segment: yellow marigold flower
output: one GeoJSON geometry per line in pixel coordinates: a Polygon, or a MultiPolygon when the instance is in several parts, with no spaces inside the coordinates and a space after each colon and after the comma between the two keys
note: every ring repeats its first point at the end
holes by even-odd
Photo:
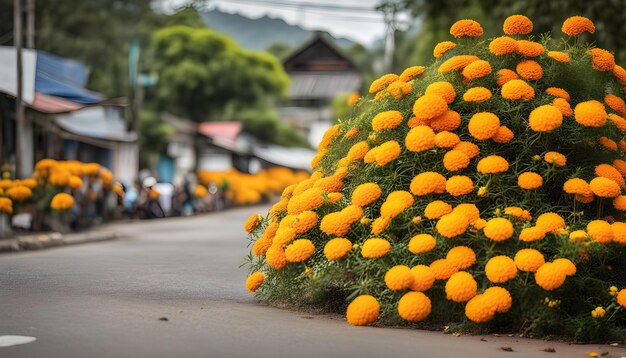
{"type": "Polygon", "coordinates": [[[607,244],[614,240],[614,233],[611,224],[603,220],[594,220],[589,222],[586,228],[587,233],[592,239],[598,243],[603,244],[607,244]]]}
{"type": "Polygon", "coordinates": [[[606,137],[603,136],[598,139],[598,143],[608,150],[613,152],[617,151],[618,147],[617,143],[614,141],[606,137]]]}
{"type": "Polygon", "coordinates": [[[378,166],[384,166],[390,162],[394,160],[399,156],[401,152],[401,148],[398,142],[392,140],[386,142],[379,146],[379,150],[376,153],[375,160],[378,166]]]}
{"type": "Polygon", "coordinates": [[[378,301],[372,295],[360,295],[353,300],[348,306],[346,314],[346,317],[349,324],[355,326],[364,326],[369,325],[378,319],[380,308],[378,301]]]}
{"type": "Polygon", "coordinates": [[[450,171],[456,171],[461,170],[465,168],[469,165],[470,159],[465,153],[459,150],[453,150],[455,149],[449,151],[444,155],[443,162],[445,168],[450,171]]]}
{"type": "Polygon", "coordinates": [[[609,178],[614,181],[619,185],[623,187],[626,185],[625,181],[621,173],[617,169],[612,166],[608,164],[601,164],[595,167],[595,174],[601,177],[609,178]]]}
{"type": "Polygon", "coordinates": [[[429,267],[430,267],[436,280],[446,280],[452,276],[452,275],[458,271],[454,263],[449,260],[445,259],[439,259],[432,262],[429,267]]]}
{"type": "Polygon", "coordinates": [[[413,128],[406,134],[405,143],[406,147],[409,151],[416,152],[420,152],[431,149],[435,146],[435,134],[431,127],[421,125],[413,128]]]}
{"type": "Polygon", "coordinates": [[[613,55],[609,52],[603,49],[598,48],[594,48],[586,52],[592,57],[592,65],[593,69],[600,71],[611,71],[615,66],[615,60],[613,55]]]}
{"type": "Polygon", "coordinates": [[[370,204],[377,200],[381,196],[382,192],[379,186],[375,183],[365,183],[356,187],[353,192],[351,202],[354,205],[361,206],[365,206],[370,204]]]}
{"type": "Polygon", "coordinates": [[[285,212],[287,209],[289,201],[289,199],[285,198],[283,198],[271,207],[269,211],[270,216],[274,216],[274,217],[280,213],[285,212]]]}
{"type": "Polygon", "coordinates": [[[614,234],[613,241],[619,244],[626,244],[626,223],[622,222],[615,222],[611,224],[612,228],[614,234]]]}
{"type": "Polygon", "coordinates": [[[4,197],[0,197],[0,214],[2,213],[11,214],[13,213],[13,209],[12,202],[9,198],[4,197]]]}
{"type": "Polygon", "coordinates": [[[527,272],[535,272],[545,263],[545,259],[543,255],[538,251],[534,249],[520,249],[516,254],[514,258],[514,262],[519,270],[527,272]]]}
{"type": "Polygon", "coordinates": [[[398,111],[393,110],[389,111],[382,112],[376,115],[372,120],[372,127],[374,131],[380,131],[386,129],[392,129],[398,126],[402,122],[403,118],[402,114],[398,111]]]}
{"type": "Polygon", "coordinates": [[[414,202],[414,199],[410,192],[404,191],[394,191],[389,194],[380,209],[381,216],[393,218],[399,215],[403,211],[408,208],[412,206],[414,202]]]}
{"type": "Polygon", "coordinates": [[[312,168],[315,169],[320,165],[321,161],[325,155],[327,153],[324,151],[320,151],[311,159],[311,163],[310,163],[312,168]]]}
{"type": "Polygon", "coordinates": [[[467,102],[476,102],[480,103],[490,99],[493,96],[490,90],[484,87],[474,87],[469,89],[465,92],[463,96],[463,100],[467,102]]]}
{"type": "MultiPolygon", "coordinates": [[[[296,216],[294,221],[291,226],[295,230],[296,234],[301,234],[307,232],[316,226],[318,222],[318,215],[313,211],[304,211],[296,216]]],[[[339,192],[338,194],[342,195],[339,192]]]]}
{"type": "Polygon", "coordinates": [[[268,250],[272,244],[274,237],[279,226],[277,222],[273,221],[273,222],[269,224],[259,239],[255,241],[254,245],[252,250],[255,255],[258,256],[265,254],[268,250]]]}
{"type": "Polygon", "coordinates": [[[547,54],[548,56],[558,62],[566,63],[570,62],[570,58],[568,54],[564,52],[556,51],[549,51],[547,54]]]}
{"type": "Polygon", "coordinates": [[[435,58],[439,58],[443,57],[446,52],[456,47],[456,43],[449,41],[442,41],[444,42],[440,42],[434,47],[433,54],[435,58]]]}
{"type": "Polygon", "coordinates": [[[570,117],[573,115],[573,111],[568,101],[563,98],[555,98],[552,103],[551,105],[555,107],[560,111],[562,116],[565,117],[570,117]]]}
{"type": "Polygon", "coordinates": [[[504,36],[493,39],[490,43],[489,46],[489,51],[496,56],[500,56],[509,54],[516,53],[518,49],[518,44],[516,40],[507,36],[504,36]]]}
{"type": "Polygon", "coordinates": [[[435,143],[437,147],[444,148],[451,148],[455,146],[457,144],[461,142],[459,136],[454,133],[446,131],[442,131],[438,133],[437,133],[435,137],[435,143]]]}
{"type": "Polygon", "coordinates": [[[467,217],[459,212],[454,212],[442,216],[439,220],[436,225],[436,229],[439,234],[444,237],[450,238],[458,236],[466,232],[470,222],[467,217]]]}
{"type": "Polygon", "coordinates": [[[565,20],[562,26],[562,32],[570,36],[577,36],[585,32],[594,33],[595,31],[595,26],[593,22],[586,17],[578,16],[574,16],[565,20]]]}
{"type": "Polygon", "coordinates": [[[615,209],[622,211],[626,211],[626,195],[620,195],[613,200],[613,205],[615,209]]]}
{"type": "Polygon", "coordinates": [[[446,179],[441,174],[434,172],[425,172],[421,173],[414,177],[410,185],[410,190],[414,195],[421,196],[434,193],[435,194],[441,194],[445,192],[446,183],[446,179]]]}
{"type": "MultiPolygon", "coordinates": [[[[73,175],[71,177],[70,175],[68,182],[68,186],[72,189],[76,190],[82,188],[83,184],[83,180],[80,177],[73,175]]],[[[207,189],[203,186],[199,185],[197,186],[204,188],[205,190],[207,189]]],[[[206,195],[208,194],[208,190],[204,196],[201,197],[207,196],[206,195]]],[[[35,181],[35,185],[36,187],[36,183],[35,181]]],[[[24,182],[23,180],[22,183],[24,182]]]]}
{"type": "MultiPolygon", "coordinates": [[[[346,102],[350,107],[354,106],[356,103],[361,97],[361,96],[358,92],[354,92],[347,98],[346,102]]],[[[345,138],[345,135],[344,136],[345,138]]]]}
{"type": "Polygon", "coordinates": [[[398,301],[398,312],[399,316],[408,321],[415,322],[425,319],[431,313],[431,301],[426,295],[421,292],[408,292],[398,301]]]}
{"type": "Polygon", "coordinates": [[[425,291],[431,288],[434,283],[435,279],[434,273],[432,269],[428,266],[422,265],[417,265],[411,268],[411,272],[413,276],[412,285],[411,283],[410,289],[413,291],[425,291]]]}
{"type": "Polygon", "coordinates": [[[545,290],[549,290],[548,291],[556,289],[562,286],[566,279],[566,275],[563,269],[560,265],[552,263],[544,263],[535,273],[535,280],[538,285],[545,290]]]}
{"type": "Polygon", "coordinates": [[[569,236],[570,241],[577,243],[580,243],[587,239],[588,237],[587,233],[583,230],[575,230],[570,233],[569,236]]]}
{"type": "Polygon", "coordinates": [[[517,53],[525,57],[536,57],[543,54],[546,51],[542,44],[531,41],[525,40],[520,40],[516,43],[518,43],[518,48],[517,53]]]}
{"type": "Polygon", "coordinates": [[[458,150],[463,152],[471,159],[477,156],[480,152],[480,151],[479,147],[475,144],[471,142],[464,141],[459,143],[453,147],[454,150],[458,150]]]}
{"type": "Polygon", "coordinates": [[[459,20],[452,25],[450,29],[450,34],[455,37],[460,37],[464,36],[473,37],[478,37],[483,34],[483,30],[481,25],[477,22],[473,20],[469,19],[462,19],[464,20],[459,20]]]}
{"type": "Polygon", "coordinates": [[[505,288],[494,286],[490,287],[484,291],[483,296],[487,298],[487,300],[491,302],[491,304],[496,306],[496,312],[501,313],[505,313],[511,308],[512,304],[512,298],[509,292],[505,288]]]}
{"type": "Polygon", "coordinates": [[[429,219],[438,219],[442,216],[451,212],[452,212],[452,205],[440,200],[436,200],[429,203],[426,207],[424,211],[424,215],[429,219]]]}
{"type": "Polygon", "coordinates": [[[579,194],[587,196],[594,195],[588,183],[582,179],[578,178],[573,178],[566,181],[563,186],[564,191],[569,194],[579,194]]]}
{"type": "Polygon", "coordinates": [[[491,66],[489,62],[484,60],[476,60],[467,65],[462,71],[462,75],[468,80],[476,79],[484,77],[489,74],[490,74],[492,70],[491,66]]]}
{"type": "Polygon", "coordinates": [[[364,258],[379,258],[387,254],[391,247],[390,243],[386,240],[381,238],[371,238],[366,240],[363,244],[361,248],[361,253],[364,258]]]}
{"type": "Polygon", "coordinates": [[[508,143],[514,138],[514,134],[508,127],[504,126],[500,126],[500,127],[494,136],[491,138],[494,142],[503,144],[508,143]]]}
{"type": "MultiPolygon", "coordinates": [[[[487,223],[487,221],[483,219],[479,219],[471,223],[476,230],[483,230],[487,223]]],[[[480,190],[479,188],[479,192],[480,194],[480,190]]],[[[483,186],[481,189],[484,188],[483,186]]]]}
{"type": "Polygon", "coordinates": [[[585,126],[592,127],[601,127],[606,123],[607,115],[605,108],[603,104],[595,100],[590,101],[582,102],[576,105],[574,111],[575,118],[577,122],[585,126]]]}
{"type": "Polygon", "coordinates": [[[603,197],[614,198],[620,195],[621,191],[620,187],[615,181],[608,178],[601,177],[593,178],[589,184],[592,191],[596,196],[603,197]]]}
{"type": "Polygon", "coordinates": [[[523,189],[530,190],[540,188],[543,184],[543,178],[539,174],[532,172],[526,172],[519,175],[518,180],[518,186],[523,189]]]}
{"type": "Polygon", "coordinates": [[[328,198],[328,201],[331,203],[336,203],[340,201],[343,197],[343,196],[344,195],[339,192],[332,192],[327,194],[328,198]]]}
{"type": "Polygon", "coordinates": [[[375,235],[377,235],[383,232],[388,226],[391,222],[391,218],[389,217],[381,216],[373,221],[371,233],[375,235]]]}
{"type": "Polygon", "coordinates": [[[458,204],[452,211],[461,215],[466,218],[469,223],[473,222],[479,219],[480,215],[480,212],[478,208],[473,204],[465,203],[461,203],[463,204],[458,204]]]}
{"type": "Polygon", "coordinates": [[[412,92],[412,87],[410,84],[400,80],[398,80],[390,84],[387,88],[387,92],[393,97],[397,99],[400,99],[409,94],[412,92]]]}
{"type": "Polygon", "coordinates": [[[70,176],[69,172],[62,170],[59,170],[52,172],[48,178],[48,181],[51,185],[64,187],[68,185],[70,176]]]}
{"type": "Polygon", "coordinates": [[[369,89],[369,93],[376,93],[388,87],[388,85],[399,79],[399,76],[395,74],[385,74],[379,78],[372,82],[372,83],[369,89]]]}
{"type": "Polygon", "coordinates": [[[413,276],[409,267],[404,265],[396,265],[387,271],[384,278],[385,283],[388,288],[393,291],[397,291],[405,289],[410,287],[413,280],[413,276]]]}
{"type": "Polygon", "coordinates": [[[429,126],[429,125],[431,121],[430,119],[419,119],[415,117],[411,117],[407,122],[407,126],[410,128],[413,128],[417,126],[429,126]]]}
{"type": "Polygon", "coordinates": [[[450,195],[455,196],[459,196],[466,195],[470,193],[474,190],[474,186],[473,182],[470,177],[464,176],[452,176],[447,180],[446,185],[446,190],[450,195]]]}
{"type": "MultiPolygon", "coordinates": [[[[443,115],[436,117],[431,120],[429,124],[431,128],[435,131],[452,131],[456,129],[460,126],[461,122],[461,118],[458,112],[450,110],[447,110],[443,115]]],[[[410,128],[415,127],[413,126],[409,126],[410,128]]]]}
{"type": "Polygon", "coordinates": [[[556,166],[561,167],[565,166],[567,161],[566,157],[562,154],[557,152],[548,152],[544,155],[544,159],[547,163],[552,164],[556,166]]]}
{"type": "Polygon", "coordinates": [[[497,84],[501,87],[506,83],[512,80],[518,79],[519,78],[517,74],[513,71],[509,69],[502,69],[497,72],[497,84]]]}
{"type": "Polygon", "coordinates": [[[592,317],[595,318],[602,318],[605,316],[606,312],[606,311],[603,307],[599,306],[598,305],[591,313],[592,317]]]}
{"type": "Polygon", "coordinates": [[[617,80],[621,85],[626,86],[626,69],[616,64],[613,70],[613,73],[617,80]]]}
{"type": "Polygon", "coordinates": [[[507,207],[504,209],[504,213],[519,220],[524,221],[529,221],[533,219],[528,211],[516,206],[510,206],[512,207],[507,207]]]}
{"type": "Polygon", "coordinates": [[[332,176],[321,178],[315,181],[313,187],[322,189],[322,191],[327,193],[339,191],[343,188],[344,184],[341,180],[339,176],[333,174],[332,176]]]}
{"type": "Polygon", "coordinates": [[[425,95],[417,99],[413,106],[413,112],[414,116],[418,119],[429,120],[445,113],[448,109],[447,103],[443,97],[436,95],[429,94],[425,94],[425,95]]]}
{"type": "Polygon", "coordinates": [[[359,128],[354,127],[350,129],[344,134],[344,138],[349,139],[355,138],[359,133],[359,128]]]}
{"type": "Polygon", "coordinates": [[[253,214],[248,218],[244,224],[244,228],[246,232],[250,233],[254,231],[258,226],[260,222],[262,219],[261,215],[257,214],[253,214]]]}
{"type": "Polygon", "coordinates": [[[482,159],[478,162],[477,167],[478,172],[485,174],[494,174],[506,172],[508,170],[509,166],[508,162],[503,158],[499,156],[495,155],[491,155],[482,159]]]}
{"type": "Polygon", "coordinates": [[[483,230],[485,236],[492,240],[497,242],[504,241],[508,239],[513,235],[514,229],[512,223],[508,220],[504,218],[494,218],[489,220],[483,230]]]}
{"type": "Polygon", "coordinates": [[[626,114],[626,103],[623,99],[612,94],[607,94],[604,100],[607,105],[612,109],[620,114],[620,115],[625,116],[626,114]]]}
{"type": "Polygon", "coordinates": [[[57,193],[52,199],[50,204],[50,208],[57,211],[64,211],[68,210],[73,207],[74,203],[74,198],[70,195],[66,193],[57,193]]]}
{"type": "Polygon", "coordinates": [[[38,171],[45,171],[57,166],[59,164],[58,163],[55,159],[46,158],[37,162],[35,166],[35,170],[38,171]]]}
{"type": "Polygon", "coordinates": [[[411,221],[414,225],[418,225],[421,224],[422,220],[421,216],[418,216],[414,217],[411,221]]]}
{"type": "Polygon", "coordinates": [[[512,35],[524,35],[532,32],[533,28],[533,24],[531,20],[527,17],[523,15],[511,15],[504,20],[503,26],[503,30],[505,34],[512,35]]]}
{"type": "Polygon", "coordinates": [[[300,194],[292,197],[288,204],[287,210],[289,214],[298,214],[304,211],[311,210],[316,208],[320,206],[324,203],[323,190],[319,188],[315,187],[306,190],[300,194]]]}
{"type": "Polygon", "coordinates": [[[346,234],[354,223],[360,220],[363,215],[363,211],[359,206],[351,205],[338,212],[335,212],[327,214],[323,217],[319,227],[321,231],[329,235],[333,235],[342,236],[346,234]]]}
{"type": "Polygon", "coordinates": [[[554,87],[550,87],[545,90],[545,92],[553,96],[557,97],[562,98],[568,101],[570,100],[570,96],[568,92],[561,88],[554,87]]]}
{"type": "Polygon", "coordinates": [[[488,261],[485,267],[485,272],[487,277],[491,282],[496,283],[502,283],[506,282],[515,277],[517,273],[517,269],[515,263],[511,258],[507,256],[502,255],[493,257],[488,261]]]}
{"type": "Polygon", "coordinates": [[[296,234],[295,229],[290,227],[289,225],[281,225],[277,230],[272,242],[273,244],[282,245],[280,246],[287,244],[293,240],[295,238],[296,234]]]}
{"type": "Polygon", "coordinates": [[[265,277],[264,273],[260,272],[255,272],[253,273],[247,277],[245,285],[248,292],[252,293],[254,292],[263,284],[265,277]]]}
{"type": "Polygon", "coordinates": [[[507,99],[516,100],[523,99],[521,100],[527,101],[533,99],[535,95],[534,89],[524,81],[519,79],[512,79],[503,84],[501,92],[502,97],[507,99]]]}
{"type": "Polygon", "coordinates": [[[403,71],[399,77],[399,80],[402,81],[407,82],[415,78],[420,75],[425,71],[425,67],[423,66],[413,66],[407,68],[403,71]]]}
{"type": "Polygon", "coordinates": [[[519,62],[516,66],[516,72],[523,78],[529,81],[535,81],[541,79],[543,76],[543,70],[541,66],[535,61],[531,60],[524,60],[519,62]]]}
{"type": "MultiPolygon", "coordinates": [[[[27,199],[31,197],[32,195],[32,190],[25,186],[18,184],[6,190],[5,194],[13,199],[13,200],[18,201],[22,201],[27,199]]],[[[73,205],[73,201],[72,199],[72,203],[73,205]]]]}
{"type": "Polygon", "coordinates": [[[619,291],[616,298],[616,302],[624,308],[626,308],[626,289],[623,289],[619,291]]]}
{"type": "Polygon", "coordinates": [[[272,244],[272,246],[267,250],[266,255],[266,261],[270,267],[276,269],[280,269],[284,267],[287,262],[284,249],[280,245],[272,244]]]}
{"type": "Polygon", "coordinates": [[[565,226],[565,222],[561,216],[557,214],[552,212],[548,212],[540,215],[536,221],[536,226],[542,229],[546,232],[554,232],[564,227],[565,226]]]}
{"type": "Polygon", "coordinates": [[[496,312],[497,307],[490,298],[484,295],[477,295],[468,301],[465,307],[465,311],[466,317],[475,323],[482,323],[492,320],[496,312]]]}
{"type": "Polygon", "coordinates": [[[454,71],[461,70],[470,63],[480,59],[476,56],[470,55],[458,55],[450,58],[440,65],[438,69],[438,73],[446,73],[454,71]]]}
{"type": "Polygon", "coordinates": [[[418,254],[428,252],[434,249],[436,245],[436,240],[432,235],[428,234],[418,234],[411,238],[409,242],[408,247],[409,251],[414,254],[418,254]]]}
{"type": "Polygon", "coordinates": [[[370,149],[368,144],[364,141],[361,141],[356,143],[351,147],[346,156],[349,160],[354,161],[360,160],[363,159],[369,150],[370,149]]]}
{"type": "Polygon", "coordinates": [[[470,133],[475,139],[482,140],[486,140],[492,138],[497,132],[500,127],[500,121],[498,117],[494,114],[489,112],[481,112],[473,115],[470,120],[468,125],[468,129],[470,133]]]}
{"type": "Polygon", "coordinates": [[[468,268],[473,265],[476,261],[476,257],[475,253],[471,248],[464,246],[456,246],[448,251],[446,258],[451,263],[459,270],[463,270],[468,268]]]}
{"type": "Polygon", "coordinates": [[[444,99],[447,104],[452,103],[456,97],[456,93],[452,84],[444,81],[434,82],[429,85],[425,91],[425,95],[431,95],[438,96],[444,99]]]}
{"type": "Polygon", "coordinates": [[[558,265],[566,275],[567,276],[574,276],[577,270],[575,264],[570,260],[566,258],[558,258],[553,261],[553,264],[558,265]]]}
{"type": "Polygon", "coordinates": [[[477,283],[471,274],[461,271],[453,274],[448,280],[445,286],[446,298],[455,302],[467,302],[476,295],[477,291],[477,283]]]}
{"type": "Polygon", "coordinates": [[[530,113],[529,118],[529,124],[532,130],[536,132],[548,132],[553,130],[561,126],[563,119],[563,115],[559,109],[551,105],[543,105],[536,108],[530,113]]]}

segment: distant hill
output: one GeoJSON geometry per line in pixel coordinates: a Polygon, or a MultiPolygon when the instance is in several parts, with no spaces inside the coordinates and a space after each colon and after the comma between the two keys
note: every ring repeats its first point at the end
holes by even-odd
{"type": "MultiPolygon", "coordinates": [[[[237,14],[226,13],[216,9],[208,11],[200,12],[200,16],[209,27],[217,31],[228,35],[243,47],[254,50],[264,50],[270,45],[278,43],[285,45],[291,48],[297,47],[312,35],[312,31],[307,30],[295,25],[290,25],[283,20],[278,18],[273,18],[266,16],[259,18],[253,19],[237,14]]],[[[331,36],[337,45],[343,48],[352,46],[356,42],[343,38],[335,38],[331,36]]]]}

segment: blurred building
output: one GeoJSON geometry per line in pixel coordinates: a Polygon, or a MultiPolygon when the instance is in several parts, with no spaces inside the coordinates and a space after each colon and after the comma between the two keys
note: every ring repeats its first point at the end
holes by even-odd
{"type": "MultiPolygon", "coordinates": [[[[116,178],[128,183],[133,182],[137,174],[138,159],[137,138],[136,134],[129,131],[123,117],[125,101],[105,99],[101,94],[86,89],[89,71],[82,63],[53,55],[44,51],[25,49],[23,53],[23,97],[26,108],[25,115],[30,123],[24,140],[29,151],[23,154],[25,161],[31,165],[40,159],[49,158],[60,160],[79,160],[85,162],[97,162],[111,170],[116,178]]],[[[14,47],[0,47],[0,116],[0,164],[15,164],[16,158],[15,103],[16,87],[16,51],[14,47]]]]}
{"type": "Polygon", "coordinates": [[[291,80],[288,100],[280,105],[279,110],[282,119],[302,131],[308,138],[311,145],[316,146],[319,142],[324,132],[332,123],[331,101],[338,95],[344,93],[352,93],[360,90],[363,79],[354,62],[328,39],[317,32],[314,37],[294,52],[284,60],[283,65],[291,80]]]}

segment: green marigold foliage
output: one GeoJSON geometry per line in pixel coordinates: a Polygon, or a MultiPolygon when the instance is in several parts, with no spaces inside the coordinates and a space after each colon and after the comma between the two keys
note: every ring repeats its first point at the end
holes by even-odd
{"type": "Polygon", "coordinates": [[[562,26],[569,39],[555,42],[547,35],[532,35],[532,22],[522,15],[513,15],[504,24],[505,37],[482,39],[483,27],[472,20],[460,20],[451,27],[453,39],[435,47],[433,65],[410,67],[400,75],[386,74],[372,83],[369,96],[356,100],[351,117],[328,129],[312,163],[314,171],[310,178],[288,188],[249,238],[254,242],[248,260],[250,272],[264,272],[266,279],[254,294],[261,300],[319,305],[331,309],[346,310],[349,324],[420,322],[428,327],[455,322],[466,329],[519,331],[532,335],[564,334],[581,341],[623,339],[626,329],[625,289],[626,265],[625,182],[626,74],[609,53],[580,40],[596,30],[590,19],[571,17],[562,26]]]}

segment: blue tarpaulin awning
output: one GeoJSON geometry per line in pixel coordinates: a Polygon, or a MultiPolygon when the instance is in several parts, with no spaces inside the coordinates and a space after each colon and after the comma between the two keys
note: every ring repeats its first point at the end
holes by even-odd
{"type": "Polygon", "coordinates": [[[79,62],[62,58],[43,51],[38,50],[37,54],[35,80],[35,91],[47,95],[62,98],[74,102],[82,104],[97,104],[103,99],[101,95],[95,92],[90,91],[84,88],[87,82],[89,72],[85,65],[79,62]]]}

